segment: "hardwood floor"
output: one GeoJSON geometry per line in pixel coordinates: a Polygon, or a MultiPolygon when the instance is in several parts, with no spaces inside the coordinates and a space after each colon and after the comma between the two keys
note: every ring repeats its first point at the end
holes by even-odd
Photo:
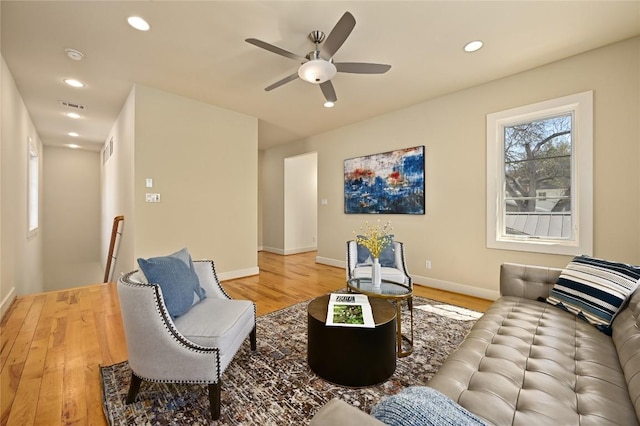
{"type": "MultiPolygon", "coordinates": [[[[1,368],[0,401],[0,425],[86,425],[107,425],[102,409],[99,365],[110,365],[128,359],[115,284],[109,283],[20,297],[14,302],[0,325],[0,364],[1,368]]],[[[259,258],[260,275],[222,282],[231,297],[256,301],[258,316],[345,287],[345,273],[343,269],[314,263],[316,252],[285,256],[260,251],[259,258]]],[[[480,311],[485,311],[492,302],[467,296],[416,286],[414,294],[480,311]]]]}

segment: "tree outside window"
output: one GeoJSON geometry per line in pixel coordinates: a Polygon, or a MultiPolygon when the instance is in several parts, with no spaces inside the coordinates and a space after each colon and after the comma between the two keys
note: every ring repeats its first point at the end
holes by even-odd
{"type": "Polygon", "coordinates": [[[504,233],[512,235],[534,235],[552,238],[571,238],[573,225],[571,210],[571,200],[572,114],[561,115],[504,127],[504,175],[505,191],[504,198],[506,215],[504,233]],[[515,225],[527,223],[519,218],[526,214],[537,226],[530,226],[526,229],[520,229],[515,225]]]}
{"type": "Polygon", "coordinates": [[[584,92],[577,94],[486,115],[487,117],[487,247],[491,248],[560,254],[591,254],[593,241],[593,92],[584,92]]]}

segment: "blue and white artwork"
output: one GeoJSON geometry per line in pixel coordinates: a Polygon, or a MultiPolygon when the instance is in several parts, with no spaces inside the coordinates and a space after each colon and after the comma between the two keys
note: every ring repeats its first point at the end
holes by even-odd
{"type": "Polygon", "coordinates": [[[424,146],[420,146],[344,160],[344,174],[345,214],[425,214],[424,146]]]}

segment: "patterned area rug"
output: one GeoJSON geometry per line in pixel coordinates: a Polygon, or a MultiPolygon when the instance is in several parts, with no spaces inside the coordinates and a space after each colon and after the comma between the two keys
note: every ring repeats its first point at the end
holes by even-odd
{"type": "MultiPolygon", "coordinates": [[[[432,377],[449,353],[457,347],[474,323],[474,316],[458,316],[454,319],[442,313],[442,303],[414,296],[414,351],[412,355],[398,359],[395,373],[385,383],[365,388],[348,388],[329,383],[315,375],[307,365],[307,301],[257,318],[258,349],[253,354],[246,341],[222,377],[221,418],[215,423],[211,421],[206,385],[178,385],[143,382],[135,403],[126,406],[124,402],[128,389],[131,373],[127,362],[101,368],[104,411],[109,424],[114,425],[261,425],[306,424],[323,405],[336,396],[367,412],[385,395],[395,394],[405,387],[413,385],[423,385],[432,377]],[[438,305],[440,309],[425,309],[426,305],[438,305]]],[[[403,330],[409,330],[409,315],[403,314],[403,330]]]]}

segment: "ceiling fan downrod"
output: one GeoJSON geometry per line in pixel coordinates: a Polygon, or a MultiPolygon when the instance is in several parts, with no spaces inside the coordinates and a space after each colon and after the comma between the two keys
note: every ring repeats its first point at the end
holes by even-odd
{"type": "Polygon", "coordinates": [[[307,59],[312,60],[316,59],[320,59],[320,51],[319,44],[323,42],[325,38],[325,33],[319,30],[315,30],[310,32],[308,36],[311,41],[315,44],[315,49],[307,55],[307,59]]]}

